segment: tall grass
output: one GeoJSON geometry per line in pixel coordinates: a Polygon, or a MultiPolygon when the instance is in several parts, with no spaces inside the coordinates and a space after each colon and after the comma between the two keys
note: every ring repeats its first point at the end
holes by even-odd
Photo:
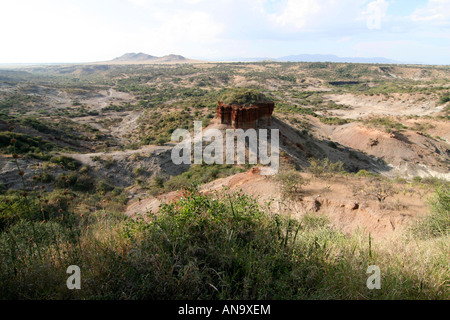
{"type": "Polygon", "coordinates": [[[71,222],[54,219],[45,223],[24,219],[9,226],[0,234],[0,297],[20,299],[67,299],[74,298],[97,299],[385,299],[450,299],[445,281],[448,277],[448,237],[424,241],[415,239],[413,243],[398,241],[387,249],[381,242],[371,241],[362,233],[347,236],[332,228],[326,218],[310,213],[298,221],[264,211],[252,197],[237,193],[230,195],[204,195],[190,188],[178,202],[163,205],[157,215],[149,215],[147,221],[127,219],[104,210],[94,212],[71,222]],[[369,290],[366,285],[368,265],[378,265],[382,271],[382,290],[369,290]],[[81,290],[66,289],[67,267],[74,264],[81,268],[81,290]],[[38,242],[43,256],[37,257],[35,246],[38,242]]]}
{"type": "Polygon", "coordinates": [[[436,188],[435,194],[430,200],[430,204],[432,209],[432,213],[424,218],[416,224],[413,228],[416,234],[423,238],[446,236],[450,235],[450,186],[447,184],[442,184],[436,188]]]}

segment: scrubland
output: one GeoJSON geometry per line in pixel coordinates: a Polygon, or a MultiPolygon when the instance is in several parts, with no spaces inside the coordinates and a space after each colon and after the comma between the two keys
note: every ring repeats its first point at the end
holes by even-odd
{"type": "Polygon", "coordinates": [[[450,299],[450,191],[449,68],[436,66],[261,62],[257,63],[216,63],[171,65],[80,65],[33,67],[0,71],[0,298],[6,299],[450,299]],[[230,88],[249,88],[262,93],[276,104],[272,128],[280,129],[281,169],[276,177],[263,177],[256,173],[259,165],[189,165],[177,167],[170,161],[171,133],[178,128],[192,129],[194,120],[203,120],[204,127],[213,126],[217,101],[228,94],[230,88]],[[81,267],[82,290],[69,290],[66,284],[70,264],[81,267]],[[381,289],[369,290],[367,268],[373,265],[379,266],[381,273],[381,289]]]}

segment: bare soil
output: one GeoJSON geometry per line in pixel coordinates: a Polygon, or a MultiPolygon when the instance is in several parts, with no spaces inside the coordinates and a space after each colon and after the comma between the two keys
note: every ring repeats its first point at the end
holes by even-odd
{"type": "MultiPolygon", "coordinates": [[[[416,186],[401,184],[394,184],[396,194],[382,202],[354,191],[373,183],[367,178],[336,177],[331,179],[313,178],[308,174],[303,174],[304,178],[310,179],[310,183],[304,186],[300,199],[296,201],[286,201],[280,192],[280,185],[272,178],[260,175],[258,170],[253,169],[247,172],[220,179],[202,186],[201,191],[207,194],[218,192],[223,195],[238,191],[254,196],[263,207],[270,203],[268,209],[272,213],[290,214],[295,219],[309,213],[326,216],[334,227],[347,234],[359,231],[370,234],[375,238],[385,238],[406,228],[417,219],[427,214],[429,210],[427,199],[430,195],[430,191],[416,186]]],[[[125,213],[131,217],[144,216],[148,213],[157,214],[160,203],[169,203],[178,199],[183,196],[183,191],[177,191],[145,199],[135,199],[130,202],[125,213]]]]}

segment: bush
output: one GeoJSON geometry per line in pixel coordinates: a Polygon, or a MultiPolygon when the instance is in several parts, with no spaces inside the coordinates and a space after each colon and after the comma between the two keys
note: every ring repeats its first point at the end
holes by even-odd
{"type": "Polygon", "coordinates": [[[238,166],[212,164],[214,165],[193,165],[189,170],[185,172],[180,175],[173,177],[164,183],[164,186],[167,191],[178,190],[188,188],[193,184],[202,184],[207,183],[216,179],[221,178],[241,172],[245,171],[245,169],[238,166]]]}
{"type": "Polygon", "coordinates": [[[29,135],[11,132],[0,132],[0,152],[12,154],[12,153],[23,154],[34,154],[38,155],[43,153],[47,153],[53,150],[59,150],[60,148],[53,144],[44,140],[39,137],[33,137],[29,136],[29,135]],[[10,141],[13,139],[17,140],[14,144],[10,141]]]}
{"type": "Polygon", "coordinates": [[[358,171],[355,175],[357,177],[371,177],[375,176],[375,174],[366,170],[362,169],[358,171]]]}
{"type": "Polygon", "coordinates": [[[291,200],[296,200],[300,198],[302,189],[304,185],[306,185],[309,181],[305,180],[298,171],[292,170],[288,170],[290,171],[281,172],[277,174],[276,179],[281,185],[282,197],[291,200]]]}
{"type": "Polygon", "coordinates": [[[114,166],[115,162],[114,158],[111,156],[107,157],[103,162],[103,164],[106,169],[108,169],[114,166]]]}
{"type": "Polygon", "coordinates": [[[43,173],[38,176],[37,175],[37,180],[42,183],[49,183],[53,181],[54,179],[54,177],[50,174],[46,172],[43,172],[43,173]]]}
{"type": "Polygon", "coordinates": [[[327,158],[325,158],[321,160],[317,159],[311,159],[310,162],[310,166],[308,170],[313,176],[318,177],[324,177],[329,178],[334,176],[337,174],[342,174],[344,171],[343,167],[343,163],[340,161],[333,163],[327,158]]]}
{"type": "Polygon", "coordinates": [[[388,117],[372,117],[368,120],[363,121],[367,124],[372,125],[376,127],[384,127],[384,130],[389,133],[395,131],[401,131],[409,128],[402,124],[394,121],[394,120],[388,117]]]}
{"type": "Polygon", "coordinates": [[[155,176],[153,179],[154,185],[158,188],[162,188],[164,185],[164,180],[163,178],[159,176],[155,176]]]}
{"type": "Polygon", "coordinates": [[[70,170],[76,170],[82,166],[81,162],[70,157],[64,156],[55,156],[57,157],[52,157],[50,160],[51,163],[54,163],[64,167],[65,169],[70,170]]]}
{"type": "Polygon", "coordinates": [[[42,222],[42,220],[47,220],[56,218],[61,216],[60,209],[64,210],[67,218],[67,213],[68,203],[70,201],[68,193],[58,190],[51,193],[46,194],[44,202],[44,197],[37,198],[37,194],[33,193],[29,194],[25,197],[19,192],[16,191],[6,194],[0,203],[0,231],[8,226],[24,219],[32,221],[42,222]]]}
{"type": "Polygon", "coordinates": [[[375,180],[366,188],[363,188],[363,191],[366,196],[371,197],[379,201],[380,203],[385,201],[385,199],[394,195],[395,191],[395,190],[391,182],[377,179],[373,179],[375,180]]]}
{"type": "MultiPolygon", "coordinates": [[[[114,190],[114,187],[106,181],[104,179],[97,184],[96,190],[102,194],[106,194],[106,193],[114,190]]],[[[93,180],[92,182],[94,182],[93,180]]]]}
{"type": "MultiPolygon", "coordinates": [[[[441,284],[446,278],[442,271],[448,264],[445,256],[437,256],[435,261],[419,274],[414,260],[404,259],[403,251],[394,257],[381,251],[372,251],[361,237],[348,237],[330,227],[328,219],[316,214],[307,214],[300,221],[263,211],[254,198],[238,193],[206,196],[191,188],[178,201],[162,205],[157,215],[150,214],[149,219],[124,219],[119,215],[110,215],[109,211],[100,210],[85,217],[71,214],[61,193],[50,194],[48,200],[65,210],[63,214],[49,219],[46,223],[30,221],[25,214],[23,220],[9,225],[0,234],[0,297],[4,299],[130,299],[239,300],[356,299],[363,297],[367,299],[393,298],[406,299],[449,299],[441,284]],[[383,271],[383,290],[368,290],[366,286],[368,265],[386,262],[391,262],[383,271]],[[79,265],[83,271],[82,283],[83,289],[71,291],[65,287],[67,265],[79,265]]],[[[94,195],[90,201],[98,201],[98,197],[94,195]]],[[[126,200],[126,195],[120,194],[121,200],[126,200]]]]}
{"type": "Polygon", "coordinates": [[[420,235],[425,237],[432,236],[436,237],[441,236],[449,235],[450,229],[450,187],[447,185],[442,185],[436,189],[434,196],[430,200],[431,210],[431,214],[423,219],[415,228],[416,232],[420,235]]]}
{"type": "Polygon", "coordinates": [[[444,104],[450,101],[450,94],[446,94],[446,95],[441,96],[439,102],[440,105],[444,104]]]}
{"type": "Polygon", "coordinates": [[[343,119],[334,117],[321,117],[319,118],[321,122],[326,124],[333,125],[343,125],[348,123],[349,122],[347,119],[343,119]]]}
{"type": "Polygon", "coordinates": [[[332,141],[330,141],[326,144],[328,144],[328,146],[334,149],[337,149],[338,147],[336,143],[332,141]]]}
{"type": "Polygon", "coordinates": [[[95,178],[90,175],[86,173],[81,174],[71,173],[69,174],[62,174],[56,179],[55,183],[55,187],[58,188],[63,189],[67,188],[71,189],[75,191],[88,192],[94,190],[95,186],[95,178]]]}
{"type": "MultiPolygon", "coordinates": [[[[136,242],[141,254],[133,249],[129,260],[153,259],[153,263],[135,264],[137,274],[148,274],[150,278],[140,283],[134,282],[140,296],[151,299],[275,299],[280,297],[291,298],[301,297],[303,291],[299,289],[299,285],[313,290],[318,278],[311,278],[304,282],[309,271],[304,262],[295,262],[292,252],[292,243],[298,223],[291,222],[288,232],[284,229],[290,222],[277,216],[270,216],[260,209],[255,200],[241,194],[234,194],[221,200],[210,196],[206,197],[190,189],[177,203],[163,205],[154,222],[146,227],[142,233],[146,238],[136,242]],[[155,271],[159,264],[166,268],[155,271]],[[160,253],[158,257],[154,256],[155,251],[160,253]],[[147,259],[141,255],[146,252],[147,259]]],[[[133,227],[126,232],[133,239],[141,239],[133,227]]],[[[315,272],[316,276],[324,272],[320,267],[315,272]]],[[[310,266],[315,264],[314,259],[310,259],[310,266]]]]}

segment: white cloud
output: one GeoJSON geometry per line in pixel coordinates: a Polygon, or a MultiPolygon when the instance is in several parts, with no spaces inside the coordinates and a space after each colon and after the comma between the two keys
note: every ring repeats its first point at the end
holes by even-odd
{"type": "Polygon", "coordinates": [[[322,8],[319,4],[317,0],[308,0],[302,1],[288,0],[287,4],[282,12],[278,14],[273,14],[269,15],[271,19],[281,26],[286,26],[288,25],[293,26],[298,29],[302,29],[307,25],[311,18],[320,12],[322,8]]]}
{"type": "MultiPolygon", "coordinates": [[[[170,53],[188,55],[196,54],[201,45],[206,48],[216,42],[223,29],[223,25],[207,12],[184,9],[176,9],[168,4],[167,0],[152,0],[151,7],[122,7],[124,12],[114,12],[114,16],[99,11],[94,8],[75,1],[63,3],[55,0],[43,0],[38,2],[31,0],[16,0],[8,3],[4,2],[0,3],[0,10],[3,14],[0,24],[0,29],[6,31],[1,34],[4,45],[0,51],[0,62],[58,62],[107,60],[126,52],[141,51],[156,55],[164,55],[170,53]]],[[[132,0],[139,3],[145,6],[146,0],[132,0]]]]}
{"type": "Polygon", "coordinates": [[[6,5],[2,5],[0,10],[3,14],[0,24],[0,29],[6,31],[2,33],[2,41],[9,45],[3,47],[0,56],[0,61],[21,61],[25,62],[32,61],[46,62],[57,61],[77,61],[88,59],[97,46],[103,46],[107,47],[113,42],[116,35],[109,32],[108,26],[103,25],[101,19],[93,20],[82,10],[74,4],[59,5],[58,2],[46,0],[38,1],[11,1],[6,5]]]}
{"type": "Polygon", "coordinates": [[[185,2],[187,2],[189,4],[197,4],[202,2],[205,0],[185,0],[185,2]]]}
{"type": "Polygon", "coordinates": [[[295,31],[318,31],[330,28],[331,25],[335,29],[340,26],[350,25],[356,22],[362,11],[361,6],[367,1],[361,0],[304,0],[300,1],[296,0],[287,0],[280,11],[267,15],[274,24],[283,27],[290,28],[295,31]]]}
{"type": "Polygon", "coordinates": [[[143,6],[143,7],[147,6],[150,2],[150,0],[127,0],[134,5],[139,6],[143,6]]]}
{"type": "Polygon", "coordinates": [[[425,8],[420,8],[416,9],[410,17],[412,21],[417,22],[424,22],[433,24],[438,25],[450,25],[450,1],[446,0],[429,0],[425,8]]]}
{"type": "Polygon", "coordinates": [[[384,55],[391,58],[391,53],[402,51],[395,59],[405,60],[407,56],[422,55],[428,58],[412,60],[427,60],[431,55],[438,56],[435,61],[449,61],[443,54],[448,52],[448,30],[445,26],[450,21],[450,0],[432,0],[414,11],[417,2],[397,1],[397,6],[404,5],[404,12],[414,12],[408,16],[388,15],[389,3],[394,7],[394,0],[180,0],[119,0],[115,1],[101,0],[20,0],[8,1],[0,1],[2,40],[4,45],[0,51],[0,62],[34,62],[91,61],[107,60],[127,52],[144,52],[158,56],[173,53],[189,57],[228,56],[270,56],[274,57],[305,52],[310,53],[337,53],[349,56],[357,51],[363,56],[384,55]],[[370,10],[380,12],[382,25],[372,24],[382,29],[377,32],[369,31],[366,26],[370,10]],[[436,45],[434,52],[423,46],[427,43],[436,45]],[[410,39],[418,40],[414,43],[400,42],[410,39]],[[366,42],[351,48],[358,41],[366,42]],[[379,43],[380,39],[392,41],[379,43]]]}
{"type": "Polygon", "coordinates": [[[156,5],[174,5],[172,4],[178,5],[182,5],[186,4],[191,5],[198,4],[205,1],[206,0],[127,0],[127,1],[136,6],[144,7],[148,7],[156,5]]]}
{"type": "Polygon", "coordinates": [[[352,39],[352,37],[350,36],[345,36],[347,37],[343,37],[337,40],[338,43],[342,43],[351,41],[352,39]]]}
{"type": "Polygon", "coordinates": [[[190,41],[195,42],[214,42],[223,30],[224,26],[216,21],[214,19],[210,14],[200,11],[190,12],[182,11],[172,15],[168,15],[164,13],[160,13],[159,17],[161,24],[157,27],[149,30],[150,33],[162,42],[186,42],[190,41]]]}

